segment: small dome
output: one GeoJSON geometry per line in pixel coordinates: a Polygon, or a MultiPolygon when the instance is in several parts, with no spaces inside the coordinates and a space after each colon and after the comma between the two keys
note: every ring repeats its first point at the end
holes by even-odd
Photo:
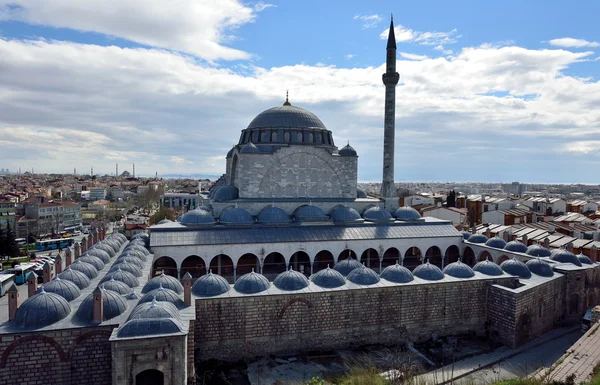
{"type": "Polygon", "coordinates": [[[460,261],[456,261],[458,262],[451,263],[446,266],[443,271],[444,274],[457,278],[469,278],[474,277],[474,273],[472,269],[466,264],[460,261]]]}
{"type": "Polygon", "coordinates": [[[135,292],[135,291],[132,287],[127,295],[124,295],[124,298],[128,300],[138,300],[139,298],[139,297],[135,292]]]}
{"type": "Polygon", "coordinates": [[[113,268],[117,265],[124,263],[134,264],[136,266],[140,269],[144,269],[144,265],[142,261],[138,258],[133,256],[127,255],[123,256],[122,254],[120,257],[116,259],[112,267],[113,268]]]}
{"type": "Polygon", "coordinates": [[[550,251],[539,244],[533,244],[527,248],[526,254],[536,257],[548,257],[552,256],[550,251]]]}
{"type": "Polygon", "coordinates": [[[361,216],[355,209],[340,205],[334,208],[331,213],[331,218],[336,222],[361,222],[362,220],[361,216]]]}
{"type": "Polygon", "coordinates": [[[155,335],[165,335],[181,333],[184,329],[180,321],[172,318],[162,318],[140,319],[139,318],[128,321],[117,330],[117,338],[130,338],[143,337],[155,335]]]}
{"type": "Polygon", "coordinates": [[[381,274],[381,278],[385,279],[388,281],[395,283],[407,283],[413,281],[414,279],[412,272],[407,268],[397,263],[387,267],[383,270],[381,274]]]}
{"type": "Polygon", "coordinates": [[[554,250],[551,257],[550,258],[554,261],[564,263],[571,263],[577,266],[582,266],[582,264],[575,254],[572,253],[565,249],[561,248],[561,249],[554,250]]]}
{"type": "Polygon", "coordinates": [[[156,224],[160,225],[170,223],[172,223],[172,221],[167,218],[165,218],[161,220],[156,224]]]}
{"type": "Polygon", "coordinates": [[[531,273],[544,277],[551,277],[554,275],[551,265],[537,257],[536,259],[532,259],[526,262],[526,266],[527,266],[531,273]]]}
{"type": "Polygon", "coordinates": [[[528,249],[526,245],[518,241],[514,240],[509,242],[505,245],[504,250],[510,251],[513,252],[526,253],[528,249]]]}
{"type": "Polygon", "coordinates": [[[425,280],[434,281],[440,280],[444,278],[444,274],[441,269],[434,265],[427,262],[418,266],[413,270],[413,275],[417,277],[425,280]]]}
{"type": "Polygon", "coordinates": [[[462,234],[464,239],[467,240],[469,239],[472,234],[471,232],[466,231],[462,231],[461,234],[462,234]]]}
{"type": "Polygon", "coordinates": [[[97,277],[99,273],[97,269],[92,265],[88,263],[80,261],[79,259],[76,259],[69,267],[73,270],[79,271],[86,275],[89,279],[93,279],[97,277]]]}
{"type": "MultiPolygon", "coordinates": [[[[113,253],[111,256],[112,257],[118,252],[121,247],[121,245],[119,241],[115,239],[106,239],[96,244],[98,245],[107,246],[111,249],[113,253]]],[[[103,249],[108,252],[109,252],[108,249],[103,249]]]]}
{"type": "Polygon", "coordinates": [[[41,328],[52,324],[63,319],[68,316],[71,310],[67,300],[58,294],[47,292],[42,288],[40,292],[28,298],[17,308],[14,320],[15,324],[22,328],[41,328]]]}
{"type": "Polygon", "coordinates": [[[309,281],[304,274],[294,270],[290,269],[279,274],[275,279],[273,283],[275,287],[281,290],[287,291],[291,291],[300,290],[305,288],[309,286],[309,281]]]}
{"type": "Polygon", "coordinates": [[[235,146],[233,147],[227,152],[226,157],[227,158],[231,158],[233,155],[233,151],[234,153],[235,146]]]}
{"type": "Polygon", "coordinates": [[[357,188],[357,198],[361,199],[368,198],[368,197],[365,191],[359,188],[357,188]]]}
{"type": "Polygon", "coordinates": [[[342,276],[346,277],[354,269],[362,267],[363,265],[357,260],[354,258],[350,257],[340,261],[334,265],[334,269],[339,272],[342,276]]]}
{"type": "Polygon", "coordinates": [[[386,210],[379,206],[374,206],[364,211],[363,216],[364,219],[371,222],[384,222],[393,221],[392,215],[386,210]]]}
{"type": "Polygon", "coordinates": [[[98,248],[92,248],[88,250],[87,250],[85,254],[82,256],[89,255],[99,258],[104,264],[111,262],[110,261],[111,257],[109,253],[105,251],[98,248]]]}
{"type": "Polygon", "coordinates": [[[499,276],[503,275],[503,272],[499,265],[487,259],[479,262],[473,267],[473,270],[486,275],[491,276],[499,276]]]}
{"type": "MultiPolygon", "coordinates": [[[[127,240],[126,236],[120,233],[114,233],[110,236],[117,238],[122,243],[126,243],[127,241],[127,240]]],[[[139,234],[135,234],[138,235],[147,235],[145,234],[141,233],[139,234]]]]}
{"type": "MultiPolygon", "coordinates": [[[[100,287],[103,305],[103,321],[109,320],[123,313],[127,308],[127,303],[121,296],[121,295],[113,291],[104,289],[100,287]]],[[[77,311],[76,316],[77,319],[83,322],[89,322],[93,321],[94,293],[91,293],[82,301],[77,311]]]]}
{"type": "Polygon", "coordinates": [[[182,301],[179,295],[174,291],[170,289],[160,287],[150,291],[145,294],[139,301],[139,303],[151,302],[155,299],[157,301],[164,301],[169,302],[177,306],[182,304],[182,301]]]}
{"type": "Polygon", "coordinates": [[[356,150],[348,144],[342,148],[338,153],[341,156],[351,156],[356,157],[358,156],[356,150]]]}
{"type": "Polygon", "coordinates": [[[75,299],[81,295],[80,289],[72,282],[68,280],[64,280],[59,277],[57,277],[52,280],[44,284],[40,289],[40,291],[42,287],[44,291],[57,294],[63,297],[69,302],[75,299]]]}
{"type": "Polygon", "coordinates": [[[185,225],[207,225],[216,223],[213,217],[209,212],[202,209],[197,209],[186,212],[181,219],[181,223],[185,225]]]}
{"type": "Polygon", "coordinates": [[[117,270],[108,273],[99,283],[103,283],[109,281],[111,278],[115,280],[123,282],[132,288],[138,286],[139,284],[138,280],[134,275],[127,271],[123,271],[117,268],[117,270]]]}
{"type": "Polygon", "coordinates": [[[145,255],[149,255],[150,253],[145,245],[142,243],[144,241],[140,242],[134,242],[130,243],[124,247],[123,252],[134,249],[134,250],[138,250],[144,253],[145,255]]]}
{"type": "Polygon", "coordinates": [[[112,247],[107,243],[102,243],[105,241],[98,243],[91,248],[92,249],[96,249],[104,251],[108,254],[110,258],[114,257],[116,253],[113,247],[112,247]]]}
{"type": "Polygon", "coordinates": [[[178,294],[183,293],[183,287],[181,283],[177,278],[167,275],[163,272],[159,275],[154,277],[145,284],[141,292],[144,294],[161,287],[166,288],[172,290],[178,294]]]}
{"type": "Polygon", "coordinates": [[[472,234],[468,239],[469,242],[474,243],[481,244],[485,244],[488,240],[487,236],[486,236],[482,234],[472,234]]]}
{"type": "Polygon", "coordinates": [[[260,211],[257,218],[258,223],[265,224],[286,224],[291,222],[291,220],[287,214],[281,209],[277,207],[273,206],[267,206],[260,211]]]}
{"type": "Polygon", "coordinates": [[[319,271],[311,276],[310,279],[314,284],[324,288],[336,288],[345,285],[346,283],[344,276],[337,271],[328,267],[327,268],[319,271]]]}
{"type": "Polygon", "coordinates": [[[117,293],[121,295],[125,295],[131,292],[131,288],[126,284],[120,281],[114,280],[112,277],[110,280],[105,282],[101,284],[104,289],[112,291],[117,293]]]}
{"type": "Polygon", "coordinates": [[[592,260],[588,257],[581,253],[577,255],[577,257],[582,264],[594,265],[592,264],[594,264],[592,260]]]}
{"type": "Polygon", "coordinates": [[[127,257],[138,258],[141,262],[145,262],[147,259],[145,254],[139,249],[130,248],[125,250],[121,253],[120,257],[127,257]]]}
{"type": "Polygon", "coordinates": [[[253,294],[265,291],[270,288],[270,283],[267,278],[262,275],[252,271],[252,272],[245,274],[238,278],[233,287],[239,292],[245,294],[253,294]]]}
{"type": "Polygon", "coordinates": [[[251,142],[249,142],[247,143],[241,147],[240,152],[241,153],[259,153],[261,152],[259,148],[251,142]]]}
{"type": "Polygon", "coordinates": [[[349,281],[359,285],[372,285],[378,283],[380,280],[380,276],[371,269],[366,267],[365,265],[361,265],[360,267],[353,270],[348,274],[347,278],[349,281]]]}
{"type": "Polygon", "coordinates": [[[328,220],[329,218],[321,209],[313,205],[305,205],[298,207],[295,211],[293,215],[295,219],[302,222],[311,221],[319,221],[328,220]]]}
{"type": "Polygon", "coordinates": [[[68,265],[65,270],[57,275],[60,279],[70,281],[76,285],[80,290],[85,288],[89,286],[91,282],[89,278],[85,274],[80,271],[71,269],[68,265]]]}
{"type": "Polygon", "coordinates": [[[236,207],[227,209],[223,214],[222,212],[220,219],[220,223],[227,225],[252,225],[254,222],[254,220],[248,211],[242,208],[236,207]]]}
{"type": "Polygon", "coordinates": [[[222,276],[213,274],[211,270],[209,273],[198,278],[194,283],[192,287],[192,291],[196,296],[203,297],[208,297],[220,295],[225,293],[230,290],[230,285],[228,281],[222,276]]]}
{"type": "Polygon", "coordinates": [[[501,238],[496,236],[496,237],[491,238],[486,241],[485,245],[491,247],[502,249],[506,246],[506,242],[501,238]]]}
{"type": "Polygon", "coordinates": [[[399,220],[406,221],[412,221],[420,219],[421,217],[420,213],[415,209],[411,207],[405,206],[403,207],[399,207],[396,211],[394,216],[399,220]]]}
{"type": "Polygon", "coordinates": [[[230,185],[225,185],[218,189],[213,196],[212,199],[217,202],[228,201],[238,199],[239,195],[239,190],[237,187],[230,185]]]}
{"type": "Polygon", "coordinates": [[[154,301],[142,303],[138,305],[134,308],[129,316],[128,320],[137,319],[168,318],[171,318],[181,320],[179,312],[176,306],[170,302],[160,301],[156,301],[152,300],[154,301]]]}
{"type": "Polygon", "coordinates": [[[105,264],[97,257],[89,255],[85,256],[83,256],[77,259],[81,262],[87,263],[92,265],[93,266],[99,271],[103,269],[105,264]]]}
{"type": "Polygon", "coordinates": [[[512,259],[507,260],[503,262],[500,266],[506,273],[526,279],[531,277],[531,273],[528,267],[522,262],[513,257],[512,259]]]}
{"type": "Polygon", "coordinates": [[[122,261],[124,262],[117,264],[113,265],[109,271],[109,274],[118,270],[125,271],[130,273],[136,277],[138,278],[142,277],[143,274],[141,269],[136,265],[132,263],[122,261]]]}

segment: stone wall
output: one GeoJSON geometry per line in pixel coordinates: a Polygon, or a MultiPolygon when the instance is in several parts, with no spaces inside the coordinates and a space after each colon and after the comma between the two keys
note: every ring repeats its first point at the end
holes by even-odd
{"type": "Polygon", "coordinates": [[[11,334],[3,334],[0,338],[0,378],[2,383],[11,384],[78,384],[111,385],[111,352],[109,339],[113,326],[103,327],[70,329],[33,333],[11,334]]]}
{"type": "Polygon", "coordinates": [[[216,358],[226,360],[234,360],[270,354],[338,348],[371,344],[383,344],[390,345],[413,341],[427,340],[431,337],[467,333],[484,333],[487,316],[486,305],[487,280],[464,281],[396,286],[391,287],[317,292],[306,294],[272,295],[232,298],[197,299],[195,328],[196,354],[199,359],[216,358]]]}

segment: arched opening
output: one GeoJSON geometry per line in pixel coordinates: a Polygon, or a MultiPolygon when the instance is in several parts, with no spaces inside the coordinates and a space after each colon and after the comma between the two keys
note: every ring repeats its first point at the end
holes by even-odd
{"type": "Polygon", "coordinates": [[[263,267],[262,274],[266,276],[271,281],[279,274],[286,270],[286,264],[285,259],[283,255],[277,252],[272,252],[266,256],[263,263],[263,267]]]}
{"type": "Polygon", "coordinates": [[[177,269],[177,265],[175,261],[171,258],[167,256],[163,256],[154,261],[153,265],[152,276],[160,275],[164,271],[165,274],[178,278],[177,269]]]}
{"type": "Polygon", "coordinates": [[[393,247],[388,249],[384,252],[381,265],[382,265],[382,268],[398,263],[402,264],[401,255],[399,251],[399,250],[393,247]]]}
{"type": "Polygon", "coordinates": [[[238,277],[251,272],[253,268],[256,273],[260,272],[260,266],[259,259],[255,255],[250,253],[246,253],[239,258],[236,268],[237,276],[238,277]]]}
{"type": "Polygon", "coordinates": [[[406,252],[403,259],[403,265],[412,271],[415,268],[421,264],[422,264],[422,255],[420,249],[417,247],[410,247],[406,252]]]}
{"type": "Polygon", "coordinates": [[[329,265],[332,269],[335,263],[332,253],[326,250],[322,250],[316,254],[314,261],[313,268],[313,273],[317,272],[328,267],[329,265]]]}
{"type": "Polygon", "coordinates": [[[503,255],[499,257],[497,261],[497,264],[500,265],[505,261],[509,260],[511,258],[507,257],[509,256],[503,255]]]}
{"type": "Polygon", "coordinates": [[[378,253],[375,249],[371,248],[369,248],[362,253],[360,261],[362,263],[366,266],[377,271],[379,271],[379,257],[378,253]]]}
{"type": "Polygon", "coordinates": [[[164,375],[161,371],[153,369],[149,369],[141,372],[135,376],[135,385],[164,385],[164,375]]]}
{"type": "Polygon", "coordinates": [[[274,130],[271,134],[271,141],[272,143],[276,143],[278,140],[278,133],[275,131],[274,130]]]}
{"type": "Polygon", "coordinates": [[[484,261],[487,259],[489,259],[491,261],[493,261],[493,259],[490,253],[486,250],[485,250],[481,252],[479,256],[478,261],[484,261]]]}
{"type": "Polygon", "coordinates": [[[442,255],[441,250],[438,246],[433,246],[428,249],[427,248],[426,255],[427,259],[430,263],[435,265],[440,268],[443,268],[443,259],[442,255]]]}
{"type": "Polygon", "coordinates": [[[338,262],[348,258],[350,256],[355,259],[357,258],[356,254],[353,250],[349,249],[345,249],[339,254],[338,258],[338,262]]]}
{"type": "Polygon", "coordinates": [[[295,271],[298,271],[308,276],[310,275],[310,258],[307,253],[301,251],[297,251],[299,252],[294,253],[290,259],[290,264],[295,271]]]}
{"type": "Polygon", "coordinates": [[[473,251],[470,247],[466,247],[462,258],[462,262],[472,267],[473,266],[475,265],[475,255],[473,251]]]}
{"type": "Polygon", "coordinates": [[[210,269],[213,274],[217,274],[222,276],[228,280],[229,282],[233,282],[233,262],[231,258],[227,255],[223,254],[220,254],[214,257],[213,257],[210,263],[210,269]]]}
{"type": "Polygon", "coordinates": [[[232,160],[231,173],[231,184],[233,185],[237,185],[236,176],[238,162],[238,158],[237,154],[235,154],[232,160]]]}
{"type": "Polygon", "coordinates": [[[268,142],[269,136],[268,132],[266,131],[262,131],[261,134],[261,139],[260,137],[262,143],[268,142]]]}
{"type": "Polygon", "coordinates": [[[456,245],[452,245],[447,248],[447,249],[445,253],[445,265],[455,262],[459,261],[460,253],[459,249],[456,245]]]}
{"type": "Polygon", "coordinates": [[[181,265],[180,273],[182,278],[188,271],[193,278],[197,278],[205,274],[206,274],[206,267],[204,261],[200,257],[195,255],[191,255],[184,259],[181,265]]]}

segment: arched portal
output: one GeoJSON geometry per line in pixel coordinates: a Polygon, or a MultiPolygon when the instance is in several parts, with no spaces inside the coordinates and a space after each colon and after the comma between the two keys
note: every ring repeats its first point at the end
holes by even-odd
{"type": "Polygon", "coordinates": [[[417,247],[410,247],[406,252],[403,259],[403,265],[412,271],[415,268],[422,263],[422,257],[421,250],[417,247]]]}
{"type": "Polygon", "coordinates": [[[464,263],[472,267],[475,263],[475,255],[473,251],[470,247],[466,247],[463,254],[462,261],[464,263]]]}
{"type": "Polygon", "coordinates": [[[346,259],[350,256],[351,256],[356,259],[356,254],[353,250],[349,249],[345,249],[339,254],[338,258],[338,262],[346,259]]]}
{"type": "Polygon", "coordinates": [[[164,375],[161,371],[153,369],[149,369],[141,372],[135,376],[135,385],[164,385],[164,375]]]}
{"type": "Polygon", "coordinates": [[[335,263],[332,253],[326,250],[322,250],[316,254],[314,261],[313,268],[313,274],[328,267],[329,265],[332,269],[335,263]]]}
{"type": "Polygon", "coordinates": [[[199,256],[195,255],[191,255],[184,259],[181,265],[180,272],[182,278],[188,271],[193,278],[197,278],[205,274],[206,274],[206,267],[204,262],[199,256]]]}
{"type": "Polygon", "coordinates": [[[298,251],[291,256],[290,261],[290,266],[296,271],[298,271],[308,276],[310,275],[310,258],[307,253],[302,251],[298,251]]]}
{"type": "Polygon", "coordinates": [[[428,250],[427,248],[426,255],[427,259],[430,263],[435,265],[440,268],[443,268],[443,259],[441,251],[439,247],[435,246],[431,246],[428,250]]]}
{"type": "Polygon", "coordinates": [[[262,274],[266,276],[269,280],[273,280],[276,276],[286,270],[286,264],[285,259],[283,255],[277,252],[272,252],[266,256],[263,262],[263,267],[262,274]]]}
{"type": "Polygon", "coordinates": [[[259,260],[257,256],[251,253],[246,253],[239,258],[236,268],[237,276],[238,277],[251,272],[253,270],[258,273],[260,272],[260,264],[259,260]]]}
{"type": "Polygon", "coordinates": [[[214,257],[213,257],[210,263],[210,269],[213,274],[217,274],[222,276],[228,280],[229,282],[233,282],[233,262],[231,258],[227,255],[223,254],[220,254],[214,257]]]}
{"type": "Polygon", "coordinates": [[[174,259],[170,257],[166,256],[162,256],[154,261],[153,265],[152,276],[160,275],[164,271],[165,274],[178,278],[177,269],[177,265],[174,259]]]}
{"type": "Polygon", "coordinates": [[[478,258],[478,261],[485,261],[486,259],[492,261],[493,261],[493,259],[491,255],[487,250],[483,250],[480,254],[478,258]]]}
{"type": "Polygon", "coordinates": [[[445,253],[445,265],[458,261],[460,257],[460,253],[459,249],[456,245],[452,245],[447,248],[447,249],[445,253]]]}
{"type": "Polygon", "coordinates": [[[379,271],[379,256],[378,252],[374,249],[373,248],[369,248],[362,253],[360,261],[362,263],[366,266],[373,269],[377,271],[379,271]]]}
{"type": "Polygon", "coordinates": [[[401,255],[398,249],[397,249],[393,247],[386,250],[383,255],[382,262],[382,268],[398,263],[402,263],[401,259],[401,255]]]}
{"type": "Polygon", "coordinates": [[[500,265],[504,262],[510,259],[508,256],[504,255],[503,255],[499,257],[497,261],[497,264],[500,265]]]}

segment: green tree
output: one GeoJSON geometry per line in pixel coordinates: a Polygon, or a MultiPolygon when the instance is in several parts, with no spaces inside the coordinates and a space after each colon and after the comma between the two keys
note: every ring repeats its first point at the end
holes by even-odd
{"type": "Polygon", "coordinates": [[[3,255],[11,257],[18,257],[20,252],[19,247],[16,241],[16,236],[15,232],[11,229],[10,224],[4,229],[0,232],[0,255],[3,255]]]}
{"type": "Polygon", "coordinates": [[[456,207],[456,192],[453,190],[452,190],[448,193],[447,200],[447,207],[456,207]]]}
{"type": "Polygon", "coordinates": [[[149,224],[151,225],[155,224],[164,219],[175,220],[175,214],[173,209],[163,207],[160,209],[149,218],[149,224]]]}

